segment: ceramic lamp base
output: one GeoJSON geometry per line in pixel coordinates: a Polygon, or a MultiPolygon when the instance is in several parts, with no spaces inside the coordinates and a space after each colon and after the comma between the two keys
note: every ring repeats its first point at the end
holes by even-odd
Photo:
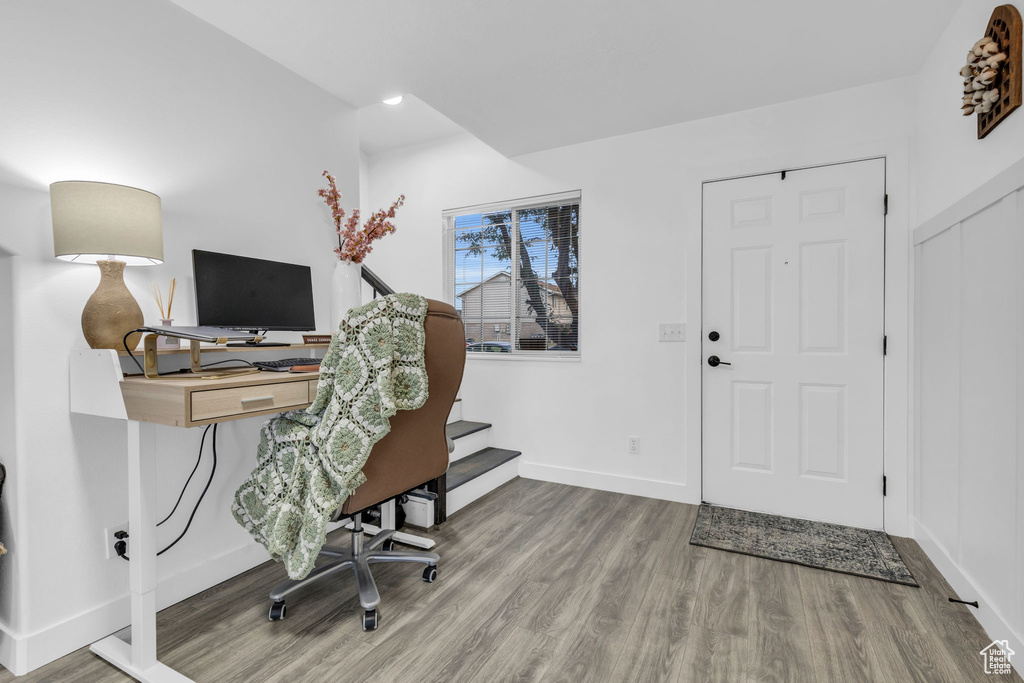
{"type": "MultiPolygon", "coordinates": [[[[115,260],[98,260],[97,264],[101,274],[99,285],[87,302],[82,314],[82,327],[85,338],[91,348],[124,349],[123,338],[129,331],[143,326],[144,320],[141,309],[127,288],[123,279],[123,272],[126,262],[115,260]]],[[[138,343],[142,333],[136,333],[128,337],[127,344],[129,349],[134,349],[138,343]]]]}

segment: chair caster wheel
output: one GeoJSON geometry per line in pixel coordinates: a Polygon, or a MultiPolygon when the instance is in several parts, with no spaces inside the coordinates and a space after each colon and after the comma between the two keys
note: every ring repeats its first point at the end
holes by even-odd
{"type": "Polygon", "coordinates": [[[437,578],[437,570],[435,566],[429,566],[424,569],[422,576],[422,580],[429,583],[433,583],[437,578]]]}
{"type": "Polygon", "coordinates": [[[376,609],[372,610],[367,610],[364,614],[362,620],[362,631],[372,631],[377,629],[378,623],[378,615],[376,609]]]}
{"type": "Polygon", "coordinates": [[[386,551],[393,551],[395,548],[394,540],[388,539],[381,546],[381,550],[386,551]]]}
{"type": "Polygon", "coordinates": [[[284,601],[278,601],[272,605],[269,611],[269,621],[279,621],[284,619],[286,615],[286,605],[284,601]]]}

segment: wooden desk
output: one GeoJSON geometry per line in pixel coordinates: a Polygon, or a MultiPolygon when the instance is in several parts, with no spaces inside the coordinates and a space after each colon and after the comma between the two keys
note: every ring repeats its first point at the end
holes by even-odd
{"type": "MultiPolygon", "coordinates": [[[[156,521],[155,430],[157,424],[186,428],[251,417],[274,414],[308,406],[315,397],[319,373],[288,373],[266,372],[214,379],[203,379],[185,375],[150,380],[140,375],[124,376],[120,358],[115,350],[81,349],[70,353],[70,411],[76,413],[123,420],[127,423],[131,622],[131,641],[130,645],[114,634],[92,644],[91,650],[134,678],[147,683],[183,683],[191,680],[156,660],[156,521]]],[[[372,534],[395,527],[394,501],[381,506],[381,527],[363,524],[364,531],[372,534]]],[[[424,548],[432,548],[433,540],[399,532],[393,536],[396,541],[424,548]]],[[[206,347],[205,352],[245,351],[249,348],[206,347]]],[[[304,348],[326,348],[326,345],[308,345],[304,348]]],[[[160,353],[188,353],[187,349],[160,353]]],[[[282,353],[296,346],[279,349],[282,353]]]]}
{"type": "Polygon", "coordinates": [[[156,635],[156,508],[155,428],[157,424],[188,427],[275,413],[308,406],[315,396],[318,373],[278,373],[266,372],[205,380],[187,376],[150,380],[140,376],[124,377],[117,351],[100,349],[73,350],[70,359],[70,412],[123,420],[127,422],[128,485],[130,552],[131,644],[114,634],[94,643],[92,651],[138,680],[148,683],[183,683],[191,680],[157,660],[156,635]]]}
{"type": "Polygon", "coordinates": [[[256,416],[273,414],[308,406],[315,398],[319,373],[261,372],[260,373],[206,380],[185,375],[152,380],[139,376],[127,376],[121,383],[121,390],[128,419],[172,426],[191,427],[256,416]]]}

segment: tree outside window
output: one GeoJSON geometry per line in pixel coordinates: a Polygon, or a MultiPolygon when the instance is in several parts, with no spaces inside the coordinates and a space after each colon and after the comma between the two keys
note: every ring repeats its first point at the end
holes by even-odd
{"type": "Polygon", "coordinates": [[[558,196],[549,203],[536,199],[518,206],[514,203],[487,210],[466,209],[445,214],[448,255],[446,273],[447,293],[463,317],[470,351],[487,346],[471,342],[508,342],[511,353],[559,355],[578,355],[580,347],[579,327],[579,251],[580,205],[578,192],[568,196],[558,196]]]}

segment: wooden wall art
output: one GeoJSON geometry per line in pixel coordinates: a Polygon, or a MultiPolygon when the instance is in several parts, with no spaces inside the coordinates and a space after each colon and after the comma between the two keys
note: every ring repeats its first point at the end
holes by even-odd
{"type": "Polygon", "coordinates": [[[1012,5],[1007,4],[995,8],[983,38],[974,45],[967,55],[967,63],[960,72],[964,79],[963,115],[977,114],[978,139],[982,139],[1022,103],[1021,77],[1022,73],[1021,54],[1022,23],[1020,12],[1012,5]]]}

